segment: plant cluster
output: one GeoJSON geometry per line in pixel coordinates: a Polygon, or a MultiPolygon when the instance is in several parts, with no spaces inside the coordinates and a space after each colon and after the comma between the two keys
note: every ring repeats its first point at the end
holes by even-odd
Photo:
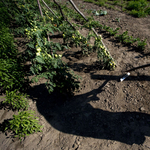
{"type": "Polygon", "coordinates": [[[11,120],[6,124],[5,131],[9,129],[13,131],[15,133],[15,137],[19,137],[21,141],[21,137],[24,137],[30,135],[28,134],[32,134],[36,132],[41,132],[41,129],[42,127],[43,126],[39,125],[39,121],[37,119],[39,118],[35,117],[35,112],[31,111],[22,111],[17,114],[19,115],[13,115],[13,119],[11,120]]]}
{"type": "Polygon", "coordinates": [[[12,91],[6,91],[6,96],[4,101],[2,102],[8,105],[10,105],[10,108],[15,110],[18,109],[16,110],[24,109],[22,110],[27,110],[29,105],[28,102],[27,98],[26,100],[27,95],[19,92],[16,90],[12,91]]]}
{"type": "Polygon", "coordinates": [[[115,36],[115,38],[117,38],[120,42],[128,45],[132,45],[134,43],[137,48],[137,49],[142,51],[144,50],[146,45],[147,45],[146,40],[147,39],[143,40],[140,40],[140,38],[133,38],[133,37],[128,35],[128,31],[123,32],[122,34],[118,34],[119,28],[114,29],[110,27],[105,25],[101,25],[98,21],[92,20],[90,21],[83,26],[89,29],[92,29],[90,28],[94,27],[100,30],[104,30],[109,34],[111,35],[109,36],[115,36]]]}
{"type": "MultiPolygon", "coordinates": [[[[25,28],[26,32],[28,38],[30,38],[30,42],[27,46],[26,54],[25,59],[29,59],[32,63],[32,65],[30,69],[31,71],[35,76],[32,80],[37,82],[39,78],[44,78],[47,80],[46,85],[49,92],[50,93],[54,91],[54,89],[60,90],[59,91],[63,94],[64,92],[64,94],[68,93],[73,94],[73,91],[77,88],[79,88],[79,85],[77,81],[78,80],[78,76],[74,75],[74,73],[62,62],[61,58],[62,56],[57,54],[57,51],[61,51],[68,46],[64,46],[59,43],[55,43],[52,41],[48,41],[47,39],[47,35],[54,32],[59,31],[63,28],[61,24],[59,26],[59,21],[55,22],[53,21],[56,19],[51,17],[51,23],[44,24],[41,22],[31,22],[31,27],[26,29],[25,28]]],[[[61,23],[64,24],[66,23],[61,23]]]]}
{"type": "Polygon", "coordinates": [[[146,43],[146,39],[142,41],[138,38],[133,38],[133,37],[128,35],[128,31],[124,31],[126,32],[122,32],[124,33],[116,36],[119,41],[125,44],[131,45],[132,44],[136,42],[137,46],[137,49],[143,51],[145,49],[146,43]]]}
{"type": "Polygon", "coordinates": [[[149,3],[145,0],[138,0],[134,1],[129,1],[126,7],[126,9],[130,11],[129,13],[134,16],[137,17],[147,17],[145,16],[150,15],[150,10],[149,3]]]}
{"type": "MultiPolygon", "coordinates": [[[[119,41],[123,43],[128,45],[132,45],[134,42],[134,46],[137,47],[138,50],[144,50],[146,45],[146,38],[145,40],[141,40],[138,38],[133,38],[133,37],[128,35],[128,31],[123,32],[125,33],[119,34],[118,35],[120,27],[115,29],[114,29],[108,26],[100,24],[100,22],[99,21],[95,21],[93,17],[91,15],[88,19],[88,22],[84,22],[84,24],[83,21],[82,22],[83,18],[81,16],[77,18],[79,19],[78,20],[82,25],[83,22],[83,25],[82,27],[84,27],[90,30],[93,28],[91,27],[93,27],[98,30],[103,30],[107,32],[110,36],[115,36],[115,38],[119,39],[119,41]],[[82,19],[81,21],[81,17],[82,19]]],[[[71,17],[76,18],[76,12],[71,9],[68,6],[67,8],[68,4],[67,3],[67,6],[63,6],[62,8],[65,9],[63,10],[69,12],[68,16],[71,17]]],[[[92,15],[94,11],[94,14],[96,10],[91,10],[89,11],[88,9],[88,13],[92,15]]],[[[119,18],[116,19],[119,21],[119,18]]]]}
{"type": "MultiPolygon", "coordinates": [[[[4,2],[0,2],[0,6],[2,6],[0,9],[1,14],[0,18],[1,18],[0,26],[2,30],[0,32],[1,36],[0,37],[0,92],[6,94],[5,100],[2,102],[9,106],[9,109],[26,110],[28,109],[28,101],[26,98],[27,95],[24,93],[28,87],[29,85],[29,81],[26,77],[27,75],[24,69],[22,57],[20,56],[16,46],[15,46],[14,42],[14,38],[12,34],[9,32],[11,32],[10,27],[13,26],[18,23],[17,20],[16,16],[20,17],[19,14],[21,12],[17,12],[18,8],[13,5],[14,4],[19,4],[20,0],[19,2],[15,1],[12,1],[14,2],[8,0],[4,2]]],[[[39,130],[41,128],[37,121],[33,118],[35,118],[33,113],[26,111],[28,112],[21,111],[23,112],[19,112],[19,115],[14,115],[12,120],[6,126],[5,130],[9,129],[14,130],[16,134],[20,137],[27,133],[32,133],[39,130]]],[[[24,25],[20,22],[19,26],[20,25],[24,25]]]]}

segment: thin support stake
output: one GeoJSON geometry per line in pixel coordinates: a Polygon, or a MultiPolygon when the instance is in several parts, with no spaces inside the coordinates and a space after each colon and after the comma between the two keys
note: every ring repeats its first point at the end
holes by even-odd
{"type": "Polygon", "coordinates": [[[44,4],[50,11],[56,18],[58,18],[52,10],[53,9],[49,9],[51,8],[46,4],[44,0],[41,1],[44,3],[44,4]]]}
{"type": "Polygon", "coordinates": [[[37,0],[37,1],[39,8],[40,13],[43,18],[43,15],[41,7],[39,0],[37,0]]]}
{"type": "MultiPolygon", "coordinates": [[[[72,0],[69,0],[69,1],[76,11],[77,11],[87,22],[88,20],[84,15],[77,7],[72,0]]],[[[98,37],[98,34],[92,26],[92,31],[94,32],[97,37],[98,37]]],[[[103,45],[106,49],[108,52],[109,52],[107,48],[102,39],[101,41],[103,45]]],[[[112,57],[111,54],[110,56],[112,57]]],[[[109,53],[109,54],[110,54],[111,53],[109,53]]]]}
{"type": "Polygon", "coordinates": [[[61,14],[64,20],[66,20],[75,31],[76,29],[75,28],[68,20],[64,15],[62,11],[61,6],[55,1],[57,0],[53,0],[56,5],[57,3],[57,5],[59,8],[61,14]]]}

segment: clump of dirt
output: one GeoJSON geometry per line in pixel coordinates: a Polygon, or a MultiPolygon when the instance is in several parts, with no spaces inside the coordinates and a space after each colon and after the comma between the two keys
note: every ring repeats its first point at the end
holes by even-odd
{"type": "MultiPolygon", "coordinates": [[[[43,132],[34,134],[27,137],[20,143],[19,139],[14,139],[9,136],[9,134],[0,133],[1,136],[0,141],[0,148],[4,150],[7,149],[22,149],[27,150],[31,149],[60,150],[58,149],[69,150],[116,150],[120,149],[124,150],[128,149],[133,150],[137,149],[148,150],[150,149],[150,103],[149,99],[150,95],[150,89],[149,85],[150,79],[150,67],[142,68],[131,71],[131,75],[122,82],[120,82],[120,78],[124,75],[126,70],[141,66],[146,64],[150,64],[150,55],[148,50],[150,49],[150,15],[146,18],[134,18],[122,12],[99,7],[95,5],[78,0],[74,2],[78,5],[84,5],[84,7],[81,11],[85,9],[97,9],[95,10],[104,9],[109,13],[105,16],[94,17],[101,23],[114,28],[116,27],[120,27],[120,33],[127,30],[129,34],[142,39],[147,39],[147,47],[143,52],[137,51],[132,47],[129,47],[115,41],[114,37],[106,36],[105,32],[99,31],[103,38],[103,40],[110,52],[112,56],[116,61],[118,66],[115,71],[103,70],[101,66],[97,61],[97,57],[96,53],[93,53],[87,57],[86,56],[82,57],[78,48],[74,48],[64,51],[62,59],[79,75],[82,77],[80,90],[76,91],[75,96],[70,98],[70,97],[65,99],[56,92],[50,95],[45,88],[44,81],[41,80],[39,84],[34,84],[32,89],[29,90],[30,98],[30,109],[35,110],[40,122],[44,127],[43,132]],[[114,21],[116,18],[120,18],[120,22],[114,21]]],[[[1,108],[0,112],[1,122],[12,117],[13,112],[6,109],[1,108]]]]}

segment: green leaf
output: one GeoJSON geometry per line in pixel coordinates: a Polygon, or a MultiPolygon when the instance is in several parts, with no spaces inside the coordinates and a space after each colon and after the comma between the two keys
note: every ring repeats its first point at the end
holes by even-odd
{"type": "Polygon", "coordinates": [[[34,59],[36,59],[38,63],[45,64],[45,63],[42,57],[38,56],[34,59]]]}
{"type": "Polygon", "coordinates": [[[58,50],[62,50],[60,44],[58,43],[56,43],[56,48],[57,46],[58,50]]]}
{"type": "Polygon", "coordinates": [[[48,31],[54,34],[53,29],[52,28],[48,28],[48,31]]]}
{"type": "Polygon", "coordinates": [[[34,49],[34,47],[33,43],[28,43],[27,46],[29,46],[29,47],[34,49]]]}

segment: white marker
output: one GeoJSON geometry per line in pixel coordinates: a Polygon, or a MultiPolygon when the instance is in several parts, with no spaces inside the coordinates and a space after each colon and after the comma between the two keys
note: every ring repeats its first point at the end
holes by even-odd
{"type": "Polygon", "coordinates": [[[120,79],[121,82],[127,78],[130,74],[129,72],[121,78],[120,79]]]}

